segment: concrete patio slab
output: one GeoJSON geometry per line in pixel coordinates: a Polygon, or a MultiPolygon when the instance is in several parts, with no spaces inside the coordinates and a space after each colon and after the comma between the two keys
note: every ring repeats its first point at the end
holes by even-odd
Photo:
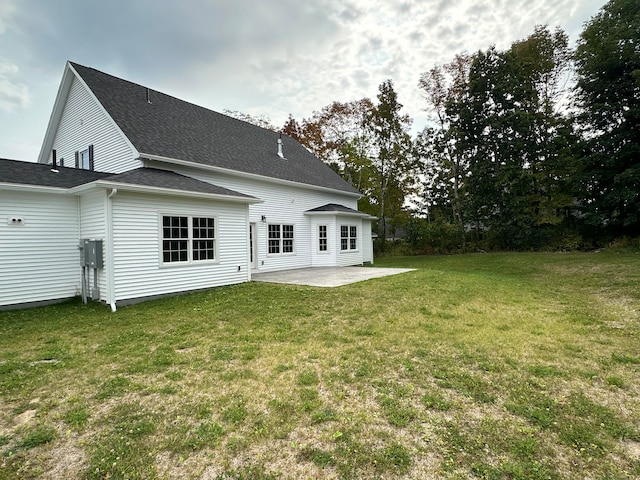
{"type": "Polygon", "coordinates": [[[252,280],[262,282],[290,284],[303,285],[321,287],[336,287],[350,284],[366,280],[409,272],[416,269],[361,267],[356,266],[352,267],[313,267],[274,272],[258,273],[252,275],[252,280]]]}

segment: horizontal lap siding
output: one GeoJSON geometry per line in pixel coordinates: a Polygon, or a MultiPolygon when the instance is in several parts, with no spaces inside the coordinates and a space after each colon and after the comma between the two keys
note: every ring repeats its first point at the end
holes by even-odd
{"type": "Polygon", "coordinates": [[[80,283],[80,267],[78,245],[78,209],[77,198],[64,195],[0,191],[0,305],[7,305],[52,300],[73,297],[79,293],[80,283]],[[7,220],[12,217],[21,217],[25,224],[20,226],[9,225],[7,220]]]}
{"type": "Polygon", "coordinates": [[[363,233],[361,243],[362,241],[363,262],[373,263],[374,259],[373,254],[373,243],[371,239],[371,221],[367,220],[362,220],[362,229],[363,233]]]}
{"type": "MultiPolygon", "coordinates": [[[[106,266],[109,259],[107,255],[106,232],[106,199],[107,193],[103,190],[81,197],[80,204],[80,238],[84,239],[103,240],[103,255],[104,265],[106,266]]],[[[106,268],[98,269],[98,284],[100,291],[100,299],[104,301],[107,295],[106,286],[106,268]]],[[[93,288],[94,275],[92,270],[90,270],[90,284],[93,288]]],[[[91,297],[91,291],[87,294],[91,297]]]]}
{"type": "Polygon", "coordinates": [[[362,241],[363,237],[362,220],[358,218],[355,219],[351,217],[338,217],[336,219],[337,226],[336,231],[336,239],[338,252],[337,256],[338,262],[338,266],[346,266],[359,265],[363,263],[363,256],[362,241]],[[357,226],[357,241],[356,243],[357,251],[344,251],[340,250],[341,234],[341,225],[357,226]]]}
{"type": "MultiPolygon", "coordinates": [[[[109,117],[80,81],[74,78],[54,140],[52,148],[56,150],[58,160],[64,157],[64,167],[75,167],[75,152],[87,149],[89,145],[94,145],[94,167],[96,171],[119,173],[141,166],[141,162],[135,159],[136,155],[131,147],[109,117]]],[[[51,162],[51,152],[48,158],[51,162]]]]}
{"type": "Polygon", "coordinates": [[[114,272],[116,301],[200,289],[243,282],[248,280],[248,229],[246,205],[163,197],[159,196],[118,193],[113,199],[114,272]],[[185,265],[161,266],[161,233],[160,218],[161,214],[195,216],[212,216],[218,219],[216,236],[218,247],[219,263],[196,263],[185,265]]]}
{"type": "Polygon", "coordinates": [[[336,242],[336,229],[335,216],[331,215],[325,215],[321,216],[315,216],[311,217],[312,249],[312,266],[336,266],[337,262],[336,258],[337,250],[339,247],[336,242]],[[319,252],[319,226],[324,224],[327,228],[327,252],[319,252]]]}
{"type": "Polygon", "coordinates": [[[313,241],[314,236],[312,231],[310,217],[303,215],[305,211],[330,203],[337,203],[357,210],[357,199],[351,196],[330,192],[319,191],[300,187],[280,185],[253,179],[244,179],[240,177],[217,174],[187,169],[179,169],[178,172],[220,186],[261,199],[263,203],[249,205],[250,221],[256,223],[258,248],[258,271],[272,271],[312,266],[312,249],[317,248],[313,241]],[[269,223],[278,224],[295,224],[295,255],[268,255],[267,250],[267,227],[269,223]],[[266,216],[266,222],[261,221],[262,215],[266,216]]]}

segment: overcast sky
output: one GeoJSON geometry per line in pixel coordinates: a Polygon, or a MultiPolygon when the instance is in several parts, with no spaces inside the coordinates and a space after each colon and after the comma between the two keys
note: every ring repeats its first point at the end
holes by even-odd
{"type": "Polygon", "coordinates": [[[564,29],[573,46],[583,26],[607,1],[601,0],[175,0],[0,0],[0,158],[36,161],[66,61],[71,60],[220,112],[225,109],[269,117],[274,125],[281,126],[290,112],[299,120],[335,100],[348,101],[367,97],[375,99],[380,83],[391,78],[407,114],[414,118],[416,129],[425,124],[424,102],[416,85],[421,73],[450,60],[456,53],[482,51],[492,45],[505,50],[513,41],[527,38],[537,23],[564,29]]]}

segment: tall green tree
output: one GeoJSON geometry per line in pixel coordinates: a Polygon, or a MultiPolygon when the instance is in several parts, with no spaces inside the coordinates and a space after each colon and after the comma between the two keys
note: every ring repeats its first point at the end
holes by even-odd
{"type": "Polygon", "coordinates": [[[464,151],[469,160],[469,174],[465,181],[468,196],[466,205],[469,215],[478,225],[489,229],[498,246],[504,248],[524,248],[535,246],[542,226],[560,224],[573,200],[567,189],[572,175],[571,126],[559,107],[563,79],[568,71],[570,58],[566,35],[560,30],[552,32],[546,27],[536,27],[534,33],[524,40],[513,43],[510,49],[502,52],[493,47],[474,56],[464,94],[448,103],[446,111],[456,135],[456,147],[464,151]]]}
{"type": "Polygon", "coordinates": [[[446,110],[447,104],[461,99],[465,94],[472,57],[466,54],[458,55],[449,63],[436,66],[421,75],[418,86],[422,91],[427,104],[427,111],[431,112],[436,121],[436,127],[428,127],[419,134],[415,142],[423,162],[422,170],[425,175],[422,196],[430,215],[444,215],[445,220],[450,218],[463,235],[464,231],[464,183],[468,168],[468,159],[464,149],[458,148],[456,130],[450,126],[450,119],[446,110]]]}
{"type": "Polygon", "coordinates": [[[379,86],[379,92],[377,96],[378,103],[374,106],[366,121],[366,125],[369,132],[368,154],[373,172],[374,181],[370,195],[372,202],[377,206],[378,226],[378,235],[381,241],[381,248],[385,248],[388,223],[393,227],[397,225],[403,216],[405,199],[413,190],[415,183],[415,166],[413,144],[409,131],[412,121],[408,115],[401,113],[402,105],[399,101],[391,80],[387,80],[379,86]]]}
{"type": "Polygon", "coordinates": [[[628,234],[635,235],[640,234],[640,5],[638,0],[610,0],[587,24],[580,37],[575,55],[576,70],[578,75],[576,93],[578,103],[582,109],[579,119],[582,127],[584,142],[584,155],[581,160],[580,184],[584,208],[590,223],[598,227],[607,227],[613,235],[628,234]]]}

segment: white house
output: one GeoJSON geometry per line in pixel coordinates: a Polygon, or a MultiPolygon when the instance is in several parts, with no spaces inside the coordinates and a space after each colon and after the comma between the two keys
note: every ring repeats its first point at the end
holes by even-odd
{"type": "Polygon", "coordinates": [[[206,109],[88,67],[67,63],[37,164],[0,159],[0,309],[51,301],[83,294],[113,307],[161,295],[250,281],[252,272],[320,266],[347,266],[373,262],[370,216],[357,210],[358,192],[294,139],[206,109]]]}

